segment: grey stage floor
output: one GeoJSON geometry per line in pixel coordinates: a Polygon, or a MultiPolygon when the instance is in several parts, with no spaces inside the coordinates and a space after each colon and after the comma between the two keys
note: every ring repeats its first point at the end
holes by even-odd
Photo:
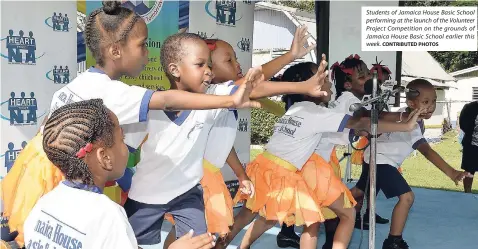
{"type": "MultiPolygon", "coordinates": [[[[471,249],[478,248],[478,197],[474,195],[452,192],[414,188],[415,196],[416,196],[414,205],[409,216],[404,234],[404,238],[412,249],[471,249]]],[[[278,248],[275,240],[280,228],[274,227],[261,237],[252,247],[252,249],[274,249],[278,248]]],[[[396,199],[387,200],[381,193],[377,201],[377,209],[379,214],[390,219],[392,210],[396,202],[396,199]]],[[[389,228],[389,224],[385,225],[377,225],[376,230],[376,244],[375,248],[381,249],[383,240],[388,236],[389,228]]],[[[353,236],[349,249],[358,249],[361,235],[360,230],[355,230],[353,236]]],[[[227,249],[235,249],[239,244],[244,232],[244,230],[233,242],[227,249]]],[[[171,227],[167,221],[163,226],[162,238],[165,238],[171,227]]],[[[362,249],[368,248],[368,232],[364,231],[362,249]]],[[[318,248],[320,249],[325,239],[323,229],[321,229],[318,248]]],[[[162,245],[155,248],[162,249],[162,245]]]]}

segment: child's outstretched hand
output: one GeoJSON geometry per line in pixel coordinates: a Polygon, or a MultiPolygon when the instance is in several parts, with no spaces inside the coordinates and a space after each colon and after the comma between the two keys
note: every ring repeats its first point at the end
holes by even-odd
{"type": "Polygon", "coordinates": [[[306,47],[303,45],[307,44],[307,40],[310,36],[310,34],[307,34],[307,28],[306,26],[302,26],[298,28],[297,28],[295,32],[294,38],[291,45],[290,52],[294,59],[298,59],[303,57],[314,49],[315,49],[316,45],[317,44],[310,44],[306,47]]]}
{"type": "Polygon", "coordinates": [[[411,112],[408,119],[407,124],[410,130],[416,129],[415,128],[417,124],[418,126],[417,122],[420,118],[421,115],[427,111],[427,108],[419,108],[421,109],[416,109],[411,112]]]}
{"type": "Polygon", "coordinates": [[[248,195],[251,197],[253,197],[254,193],[254,186],[253,184],[247,176],[239,180],[239,191],[240,191],[244,194],[248,195]]]}
{"type": "Polygon", "coordinates": [[[303,83],[308,85],[307,90],[308,88],[307,95],[314,97],[328,96],[327,95],[329,94],[325,91],[321,91],[322,87],[324,84],[327,77],[328,71],[326,69],[328,62],[327,64],[326,58],[324,54],[322,54],[322,58],[318,69],[316,74],[309,79],[303,83]]]}
{"type": "Polygon", "coordinates": [[[262,72],[262,67],[255,67],[250,69],[244,77],[246,81],[245,83],[241,84],[236,92],[233,96],[233,101],[234,107],[238,109],[245,108],[260,108],[261,106],[260,102],[250,100],[249,96],[252,90],[255,85],[264,80],[264,76],[262,72]]]}
{"type": "Polygon", "coordinates": [[[193,230],[192,230],[174,242],[169,246],[169,249],[206,249],[213,248],[215,245],[215,237],[208,233],[193,237],[193,230]]]}
{"type": "Polygon", "coordinates": [[[459,182],[464,181],[462,180],[466,177],[471,178],[474,176],[468,172],[464,171],[454,170],[450,176],[449,176],[453,182],[454,181],[457,186],[459,185],[459,182]]]}

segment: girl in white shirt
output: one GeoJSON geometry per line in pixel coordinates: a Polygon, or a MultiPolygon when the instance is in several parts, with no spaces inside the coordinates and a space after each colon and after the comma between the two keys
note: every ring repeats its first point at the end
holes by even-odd
{"type": "MultiPolygon", "coordinates": [[[[266,147],[266,151],[249,164],[246,171],[249,177],[256,187],[256,191],[254,197],[241,196],[248,200],[239,214],[227,239],[228,242],[259,213],[260,217],[252,223],[245,235],[240,246],[241,249],[247,248],[267,230],[278,222],[289,225],[304,225],[304,231],[300,240],[300,248],[316,248],[319,223],[325,221],[320,208],[328,205],[341,219],[339,227],[334,239],[334,249],[346,248],[348,244],[352,233],[355,213],[352,207],[354,202],[346,186],[334,174],[332,167],[324,160],[313,152],[324,134],[329,133],[343,132],[345,128],[369,130],[370,119],[355,117],[320,106],[329,101],[331,93],[330,89],[331,84],[327,81],[322,88],[330,94],[323,97],[309,97],[302,95],[288,95],[286,103],[287,113],[279,119],[274,128],[274,133],[266,147]]],[[[313,63],[301,63],[288,68],[282,78],[291,81],[300,81],[310,78],[317,69],[317,65],[313,63]]],[[[393,130],[406,131],[412,129],[416,125],[412,122],[399,124],[392,122],[380,122],[379,130],[393,130]]],[[[216,248],[225,246],[217,244],[216,248]]]]}
{"type": "MultiPolygon", "coordinates": [[[[102,194],[106,182],[117,179],[122,176],[126,166],[128,157],[128,150],[123,140],[124,135],[116,115],[105,107],[100,99],[85,100],[63,106],[52,113],[45,126],[43,140],[43,148],[48,159],[59,168],[65,176],[65,180],[38,201],[26,219],[24,227],[26,248],[115,248],[134,249],[138,248],[137,242],[123,208],[102,194]]],[[[186,248],[196,249],[214,247],[213,238],[210,234],[192,239],[190,234],[182,240],[172,244],[171,248],[181,249],[186,248]]]]}
{"type": "MultiPolygon", "coordinates": [[[[243,99],[246,83],[238,88],[236,93],[229,96],[216,96],[203,94],[204,92],[194,93],[180,90],[154,91],[135,86],[129,86],[118,80],[123,76],[135,77],[139,75],[148,61],[148,30],[145,22],[141,17],[131,10],[122,6],[120,1],[103,1],[103,7],[95,10],[88,16],[85,28],[85,42],[96,61],[96,66],[81,74],[70,83],[59,90],[53,96],[49,113],[62,106],[69,103],[96,98],[103,99],[105,105],[117,115],[121,125],[135,125],[148,119],[148,111],[153,109],[168,110],[230,108],[239,108],[250,107],[253,102],[249,102],[248,93],[243,99]]],[[[16,239],[17,243],[23,246],[22,224],[28,213],[39,198],[59,183],[63,177],[56,167],[43,155],[41,145],[42,135],[40,131],[27,145],[20,154],[12,168],[2,181],[2,186],[5,216],[9,216],[9,227],[14,231],[20,232],[16,239]],[[19,205],[14,203],[24,203],[19,205]]],[[[137,143],[131,143],[127,145],[136,149],[141,140],[137,143]]]]}

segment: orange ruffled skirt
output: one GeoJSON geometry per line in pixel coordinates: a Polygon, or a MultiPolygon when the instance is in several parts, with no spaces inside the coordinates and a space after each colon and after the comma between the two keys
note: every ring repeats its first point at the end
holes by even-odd
{"type": "Polygon", "coordinates": [[[20,246],[24,246],[23,224],[32,209],[40,197],[52,190],[55,187],[65,178],[58,168],[50,162],[43,150],[42,144],[43,136],[39,133],[30,141],[20,153],[14,164],[9,172],[2,181],[2,196],[4,207],[4,216],[9,217],[8,224],[11,232],[17,231],[18,235],[15,240],[20,246]]]}
{"type": "MultiPolygon", "coordinates": [[[[233,211],[233,202],[229,191],[224,181],[220,168],[216,167],[206,160],[203,160],[204,171],[204,175],[200,183],[201,183],[203,190],[203,196],[205,207],[205,215],[207,227],[209,233],[217,233],[221,235],[227,234],[230,232],[229,227],[233,225],[234,218],[233,211]]],[[[175,225],[172,215],[169,213],[165,215],[165,219],[175,225]]]]}

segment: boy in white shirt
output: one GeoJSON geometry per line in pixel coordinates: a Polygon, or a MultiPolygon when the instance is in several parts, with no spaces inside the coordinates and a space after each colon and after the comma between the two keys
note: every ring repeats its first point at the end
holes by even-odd
{"type": "MultiPolygon", "coordinates": [[[[95,99],[66,105],[53,112],[45,125],[43,143],[43,148],[47,158],[60,169],[67,179],[41,198],[36,204],[24,223],[25,245],[26,249],[43,248],[74,248],[78,249],[111,248],[138,249],[137,242],[123,208],[102,194],[106,182],[121,177],[126,167],[128,156],[128,150],[123,140],[124,135],[115,114],[105,107],[101,99],[95,99]]],[[[170,247],[178,249],[188,248],[210,248],[214,246],[212,242],[214,238],[209,235],[193,239],[189,236],[170,247]]]]}
{"type": "MultiPolygon", "coordinates": [[[[408,155],[416,149],[420,151],[426,158],[449,177],[457,184],[465,177],[469,175],[469,173],[456,170],[448,164],[432,149],[423,136],[424,128],[423,121],[419,121],[420,126],[410,132],[395,132],[382,134],[377,140],[377,191],[382,190],[387,198],[398,197],[398,201],[393,211],[390,232],[388,237],[383,244],[383,249],[409,249],[407,243],[403,240],[402,235],[409,211],[414,201],[414,195],[410,187],[397,168],[401,165],[408,155]]],[[[407,95],[407,112],[417,109],[423,108],[427,108],[428,112],[424,113],[423,118],[427,119],[431,117],[436,107],[436,93],[432,84],[423,79],[417,79],[410,82],[407,86],[408,89],[412,89],[419,92],[418,96],[407,95]]],[[[351,191],[355,198],[362,198],[365,190],[369,169],[370,152],[368,147],[364,154],[364,165],[362,173],[359,180],[356,185],[351,191]]]]}

